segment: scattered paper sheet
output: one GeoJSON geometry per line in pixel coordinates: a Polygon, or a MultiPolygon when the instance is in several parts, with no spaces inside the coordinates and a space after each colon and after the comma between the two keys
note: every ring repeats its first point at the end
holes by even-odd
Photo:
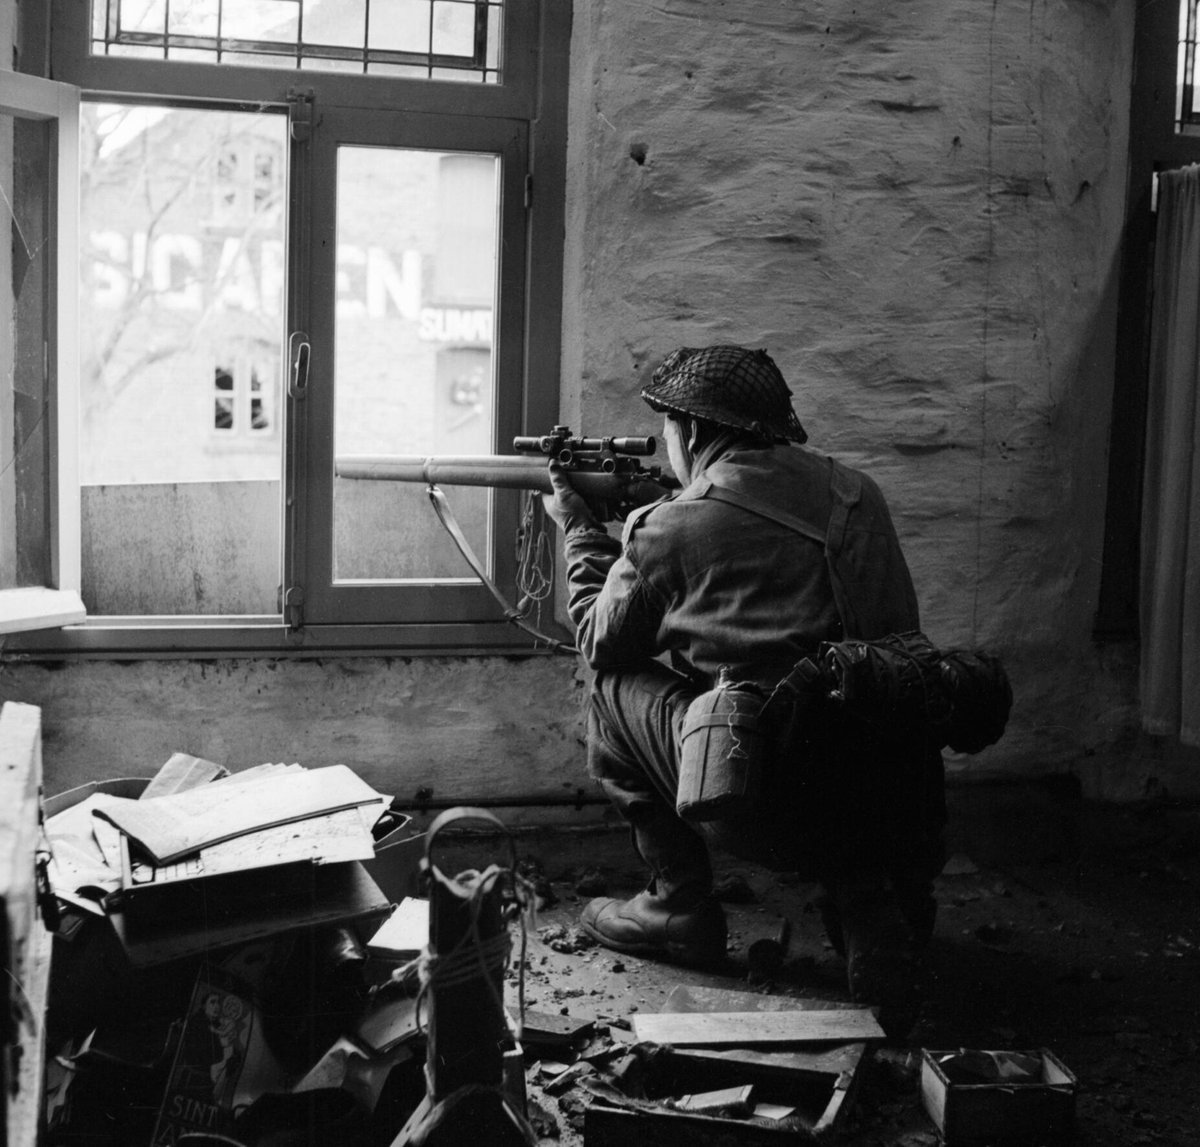
{"type": "Polygon", "coordinates": [[[158,864],[168,863],[211,846],[251,832],[357,806],[376,804],[385,799],[343,764],[238,782],[237,775],[185,792],[149,800],[112,797],[96,809],[96,815],[110,821],[137,842],[158,864]]]}
{"type": "Polygon", "coordinates": [[[188,790],[229,775],[229,770],[222,765],[184,753],[176,752],[161,767],[138,799],[151,799],[188,790]]]}
{"type": "Polygon", "coordinates": [[[391,1068],[412,1058],[413,1052],[407,1047],[401,1044],[382,1056],[367,1055],[351,1041],[343,1037],[337,1040],[316,1065],[293,1088],[294,1092],[332,1088],[340,1088],[349,1092],[368,1111],[374,1111],[391,1068]]]}
{"type": "Polygon", "coordinates": [[[366,946],[373,953],[396,958],[407,958],[414,956],[426,947],[429,937],[429,901],[407,897],[398,904],[389,918],[370,939],[366,946]]]}

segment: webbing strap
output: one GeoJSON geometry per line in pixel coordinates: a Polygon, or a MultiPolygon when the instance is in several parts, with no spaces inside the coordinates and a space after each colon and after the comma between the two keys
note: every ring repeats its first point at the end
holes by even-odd
{"type": "Polygon", "coordinates": [[[825,530],[797,516],[777,508],[759,499],[741,492],[713,484],[709,484],[703,496],[735,506],[749,512],[768,519],[805,536],[823,546],[826,544],[827,535],[825,530]]]}
{"type": "Polygon", "coordinates": [[[697,496],[710,498],[732,505],[781,525],[821,545],[829,575],[835,606],[844,632],[853,632],[856,628],[853,604],[847,597],[845,584],[839,574],[839,560],[846,537],[850,512],[860,501],[862,489],[862,476],[850,469],[834,463],[831,475],[832,508],[827,526],[823,528],[798,516],[778,508],[752,495],[707,482],[697,496]]]}
{"type": "Polygon", "coordinates": [[[852,470],[834,465],[831,478],[831,490],[834,502],[828,526],[828,543],[830,551],[835,553],[843,546],[850,510],[860,501],[862,485],[861,475],[852,470]]]}
{"type": "Polygon", "coordinates": [[[453,514],[445,495],[437,485],[430,481],[427,492],[435,512],[471,569],[500,605],[507,620],[534,638],[536,642],[547,645],[555,652],[574,655],[578,652],[576,648],[544,633],[525,621],[522,611],[509,605],[502,593],[492,580],[475,554],[453,514]]]}

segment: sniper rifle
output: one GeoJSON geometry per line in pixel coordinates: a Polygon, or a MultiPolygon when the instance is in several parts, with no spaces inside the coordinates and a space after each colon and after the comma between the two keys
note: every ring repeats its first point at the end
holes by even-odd
{"type": "Polygon", "coordinates": [[[654,501],[679,485],[674,479],[663,475],[659,466],[643,466],[638,459],[655,454],[656,437],[575,437],[567,426],[555,426],[549,434],[513,438],[514,455],[359,455],[338,457],[335,473],[342,478],[418,482],[435,485],[499,487],[553,492],[547,467],[549,459],[557,460],[577,492],[587,501],[599,521],[619,520],[638,507],[654,501]]]}
{"type": "MultiPolygon", "coordinates": [[[[558,652],[575,653],[574,648],[540,632],[524,620],[530,607],[549,591],[549,576],[537,573],[538,557],[520,557],[519,566],[532,568],[518,575],[518,588],[523,590],[522,599],[515,608],[509,605],[472,550],[438,484],[510,488],[553,493],[547,465],[553,458],[565,471],[573,488],[585,499],[598,521],[620,520],[636,508],[655,501],[680,484],[656,466],[643,466],[639,459],[655,454],[656,437],[575,437],[567,426],[555,426],[548,435],[515,437],[513,444],[515,455],[347,455],[336,458],[335,473],[340,478],[425,483],[434,510],[472,570],[503,608],[506,619],[558,652]]],[[[530,539],[531,527],[522,523],[521,546],[526,555],[535,555],[538,548],[530,539]]]]}

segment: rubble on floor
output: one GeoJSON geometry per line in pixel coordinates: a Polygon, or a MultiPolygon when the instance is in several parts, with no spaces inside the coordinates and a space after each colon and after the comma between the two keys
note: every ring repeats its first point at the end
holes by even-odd
{"type": "MultiPolygon", "coordinates": [[[[519,1079],[506,1077],[539,1143],[572,1146],[830,1141],[852,1147],[934,1147],[965,1083],[952,1059],[965,1051],[986,1052],[1007,1071],[1049,1061],[1056,1104],[1068,1094],[1078,1142],[1096,1146],[1193,1143],[1199,1116],[1200,1022],[1200,817],[1188,810],[1082,808],[1079,850],[1029,863],[999,864],[957,852],[938,881],[939,921],[928,959],[930,990],[918,1026],[902,1045],[850,1027],[824,1039],[691,1045],[647,1038],[659,1028],[638,1018],[700,1013],[763,1017],[763,1031],[810,1017],[851,1012],[843,964],[823,936],[814,887],[796,877],[718,858],[718,882],[731,927],[727,965],[702,972],[601,949],[577,927],[579,909],[592,895],[635,893],[644,880],[622,832],[539,833],[518,837],[519,871],[535,895],[522,940],[513,921],[513,946],[504,977],[504,1003],[520,1037],[519,1079]]],[[[199,1111],[175,1067],[189,1030],[219,1069],[233,1029],[258,1032],[261,1042],[242,1041],[244,1067],[253,1060],[257,1093],[230,1129],[235,1142],[389,1147],[425,1094],[425,1040],[417,981],[392,976],[413,958],[412,939],[393,934],[370,950],[381,920],[368,927],[344,924],[296,931],[174,961],[130,968],[121,945],[92,920],[57,946],[52,987],[45,1147],[160,1145],[164,1106],[199,1111]]],[[[441,862],[446,872],[479,867],[479,858],[504,859],[496,837],[450,843],[441,862]]],[[[396,903],[417,890],[406,882],[396,903]]]]}

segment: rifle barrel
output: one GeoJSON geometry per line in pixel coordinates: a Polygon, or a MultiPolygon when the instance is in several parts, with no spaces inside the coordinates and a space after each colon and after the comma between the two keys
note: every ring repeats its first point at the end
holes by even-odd
{"type": "MultiPolygon", "coordinates": [[[[345,478],[430,483],[447,485],[496,487],[539,490],[545,493],[553,492],[545,458],[502,455],[419,456],[389,455],[357,455],[338,457],[335,464],[337,476],[345,478]]],[[[569,471],[568,476],[573,487],[585,497],[613,497],[628,483],[617,475],[591,471],[569,471]]]]}

